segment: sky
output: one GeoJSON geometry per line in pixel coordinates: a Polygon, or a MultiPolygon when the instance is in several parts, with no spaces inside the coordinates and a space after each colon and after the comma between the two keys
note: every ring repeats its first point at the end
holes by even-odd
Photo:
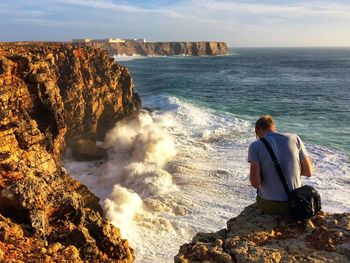
{"type": "Polygon", "coordinates": [[[350,0],[331,0],[327,1],[319,0],[222,0],[151,0],[147,1],[135,0],[0,0],[0,41],[25,41],[29,40],[48,41],[66,41],[75,38],[145,38],[149,41],[226,41],[230,47],[259,47],[350,46],[350,0]]]}

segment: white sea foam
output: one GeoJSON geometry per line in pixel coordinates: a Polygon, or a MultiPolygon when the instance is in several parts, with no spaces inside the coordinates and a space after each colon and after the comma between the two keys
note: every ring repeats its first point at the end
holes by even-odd
{"type": "Polygon", "coordinates": [[[129,61],[137,59],[155,58],[166,57],[168,56],[160,55],[148,55],[146,56],[138,54],[129,55],[123,54],[119,54],[117,55],[113,55],[114,61],[116,62],[129,61]]]}
{"type": "MultiPolygon", "coordinates": [[[[117,226],[121,228],[122,235],[128,239],[135,250],[137,262],[173,262],[173,257],[178,251],[180,245],[191,240],[197,231],[215,231],[224,228],[228,219],[237,215],[255,199],[255,190],[249,186],[248,175],[248,165],[246,158],[248,145],[254,140],[252,124],[228,114],[201,108],[173,97],[159,96],[143,98],[143,105],[160,109],[151,114],[143,113],[137,119],[130,122],[121,122],[107,134],[105,145],[109,152],[109,160],[105,163],[77,163],[68,158],[65,165],[71,174],[90,187],[95,194],[100,197],[108,218],[117,226]]],[[[307,144],[308,149],[315,164],[315,177],[303,181],[313,185],[319,190],[323,199],[323,210],[334,212],[350,211],[350,171],[349,156],[327,148],[315,145],[307,144]]]]}
{"type": "Polygon", "coordinates": [[[104,202],[104,209],[106,212],[106,217],[111,220],[112,223],[117,226],[123,231],[128,231],[131,227],[131,230],[134,226],[132,223],[136,213],[142,209],[142,200],[139,195],[117,184],[113,186],[113,190],[109,197],[104,202]]]}
{"type": "Polygon", "coordinates": [[[130,61],[132,60],[145,58],[145,56],[137,55],[139,54],[134,54],[130,56],[130,55],[123,54],[119,54],[117,55],[113,55],[113,59],[114,57],[115,62],[126,61],[130,61]]]}

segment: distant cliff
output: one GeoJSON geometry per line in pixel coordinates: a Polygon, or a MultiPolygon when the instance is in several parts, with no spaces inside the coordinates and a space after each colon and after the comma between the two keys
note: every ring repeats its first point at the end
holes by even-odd
{"type": "Polygon", "coordinates": [[[109,223],[104,217],[97,197],[83,185],[69,176],[61,166],[61,156],[64,151],[66,143],[72,147],[76,156],[85,159],[94,159],[105,155],[104,150],[95,146],[96,138],[103,138],[106,132],[116,121],[133,115],[140,106],[140,100],[133,90],[132,79],[127,69],[114,63],[107,52],[89,47],[81,48],[63,44],[31,43],[23,44],[0,44],[0,261],[41,262],[130,262],[134,260],[133,251],[126,240],[121,239],[119,230],[109,223]]]}
{"type": "Polygon", "coordinates": [[[224,55],[228,54],[228,48],[225,42],[158,42],[151,42],[141,43],[133,41],[127,41],[124,43],[90,43],[76,44],[74,45],[87,46],[92,46],[100,48],[107,50],[111,56],[116,55],[125,55],[130,56],[134,55],[149,56],[172,56],[177,55],[200,56],[204,56],[208,55],[211,56],[224,55]]]}

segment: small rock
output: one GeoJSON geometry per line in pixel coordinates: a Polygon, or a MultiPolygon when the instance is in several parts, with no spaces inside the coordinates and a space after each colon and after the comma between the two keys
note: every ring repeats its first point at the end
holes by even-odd
{"type": "Polygon", "coordinates": [[[55,253],[59,251],[62,247],[62,246],[61,244],[57,242],[58,243],[55,243],[51,245],[50,246],[48,252],[51,253],[55,253]]]}
{"type": "Polygon", "coordinates": [[[343,237],[343,232],[339,231],[336,231],[335,234],[336,237],[341,238],[343,237]]]}
{"type": "Polygon", "coordinates": [[[312,229],[312,230],[315,229],[315,226],[311,220],[307,220],[307,225],[306,223],[307,228],[312,229]]]}
{"type": "Polygon", "coordinates": [[[80,257],[78,249],[74,246],[70,245],[72,246],[68,246],[63,252],[63,253],[66,257],[67,259],[71,260],[80,259],[80,257]]]}
{"type": "Polygon", "coordinates": [[[217,262],[224,263],[232,263],[233,261],[232,262],[232,258],[229,254],[225,253],[221,253],[223,254],[216,255],[216,258],[217,262]]]}
{"type": "Polygon", "coordinates": [[[291,254],[297,254],[301,251],[300,250],[298,247],[294,246],[290,246],[288,249],[291,254]]]}
{"type": "Polygon", "coordinates": [[[40,74],[36,74],[34,77],[35,81],[41,83],[45,82],[47,78],[47,75],[44,73],[38,73],[40,74]]]}
{"type": "Polygon", "coordinates": [[[215,246],[220,247],[222,247],[223,243],[224,242],[220,239],[216,239],[218,240],[215,240],[215,246]]]}
{"type": "Polygon", "coordinates": [[[5,256],[5,255],[4,251],[0,248],[0,260],[3,260],[5,256]]]}

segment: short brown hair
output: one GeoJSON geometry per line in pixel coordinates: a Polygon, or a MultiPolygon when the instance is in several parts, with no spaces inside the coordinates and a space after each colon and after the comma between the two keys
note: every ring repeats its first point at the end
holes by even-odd
{"type": "Polygon", "coordinates": [[[274,129],[275,127],[275,123],[271,115],[265,114],[256,121],[255,126],[255,130],[257,131],[259,129],[263,130],[274,129]]]}

